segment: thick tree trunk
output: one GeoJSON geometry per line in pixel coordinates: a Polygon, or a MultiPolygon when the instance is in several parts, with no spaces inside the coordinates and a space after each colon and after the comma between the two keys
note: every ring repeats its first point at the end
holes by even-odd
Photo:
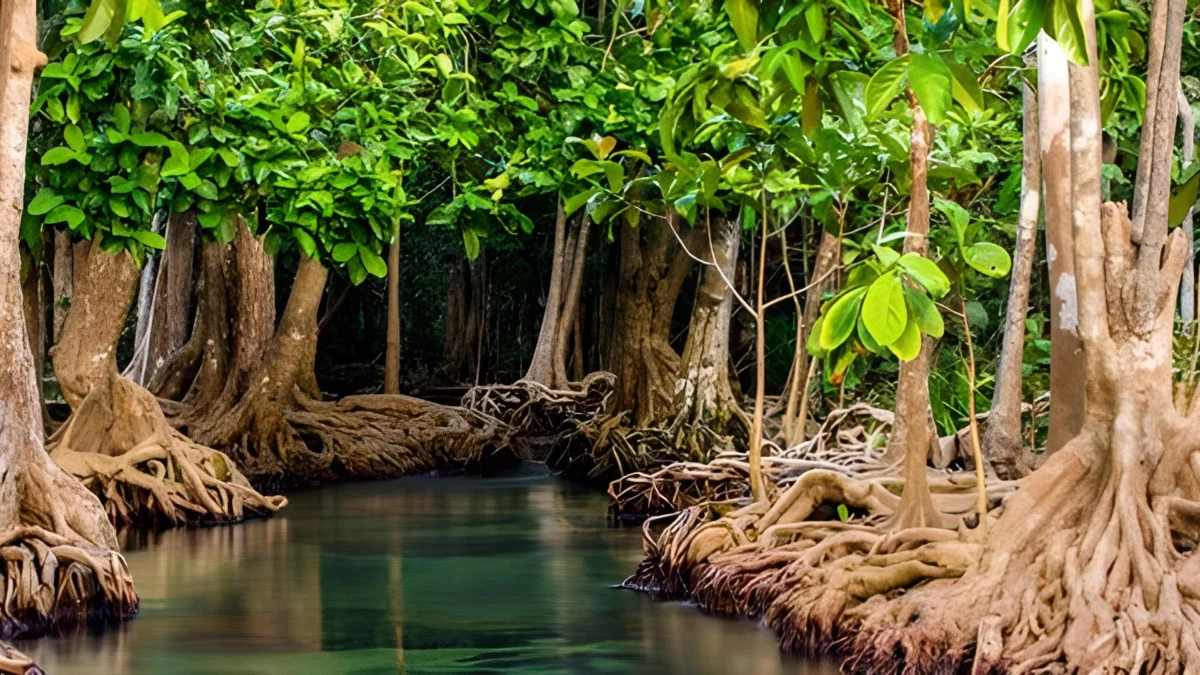
{"type": "Polygon", "coordinates": [[[1026,83],[1024,92],[1022,190],[1018,225],[1004,335],[993,398],[983,442],[983,452],[1000,478],[1018,478],[1031,470],[1025,448],[1021,419],[1024,337],[1039,216],[1041,184],[1038,109],[1035,91],[1026,83]]]}
{"type": "Polygon", "coordinates": [[[729,359],[730,322],[733,308],[733,293],[731,288],[740,240],[740,223],[735,219],[720,217],[710,223],[712,247],[710,252],[707,243],[692,254],[710,263],[703,268],[689,326],[687,340],[675,379],[673,403],[665,421],[669,427],[682,433],[690,442],[677,441],[676,445],[689,448],[692,458],[702,462],[716,449],[695,434],[702,427],[722,436],[732,435],[745,439],[747,431],[745,418],[730,386],[729,359]]]}
{"type": "Polygon", "coordinates": [[[135,357],[125,371],[126,376],[143,386],[151,382],[170,357],[183,346],[188,336],[194,281],[193,264],[195,252],[196,223],[194,213],[171,214],[167,224],[167,248],[161,255],[149,321],[141,342],[136,345],[135,357]]]}
{"type": "Polygon", "coordinates": [[[6,563],[0,571],[6,591],[6,600],[0,608],[0,636],[34,635],[98,619],[125,618],[136,612],[138,603],[127,568],[117,551],[116,535],[98,500],[71,476],[57,467],[44,451],[42,417],[34,368],[23,318],[19,237],[25,182],[25,152],[34,69],[45,64],[45,57],[36,48],[36,8],[33,0],[1,0],[0,5],[0,421],[0,526],[6,563]]]}
{"type": "Polygon", "coordinates": [[[136,292],[139,272],[131,257],[122,252],[115,256],[97,248],[87,258],[87,273],[74,279],[76,294],[60,340],[51,354],[64,398],[72,409],[72,416],[47,443],[56,462],[102,494],[111,519],[119,523],[162,519],[172,523],[191,520],[214,521],[241,521],[247,509],[264,514],[280,509],[286,502],[282,497],[265,497],[255,492],[230,460],[220,453],[193,443],[169,426],[156,398],[151,393],[117,372],[115,350],[136,292]]]}
{"type": "MultiPolygon", "coordinates": [[[[673,311],[683,283],[692,267],[692,258],[678,244],[673,229],[677,228],[676,220],[672,217],[647,219],[637,228],[622,227],[619,236],[619,271],[613,313],[613,330],[607,364],[617,377],[617,387],[614,405],[614,412],[629,411],[634,426],[647,426],[672,404],[674,376],[678,369],[679,357],[670,345],[670,330],[673,311]]],[[[696,235],[703,228],[693,228],[686,241],[690,250],[700,250],[701,238],[696,235]]]]}
{"type": "Polygon", "coordinates": [[[398,229],[389,248],[388,269],[388,298],[384,390],[384,394],[399,394],[400,383],[400,236],[398,229]]]}
{"type": "MultiPolygon", "coordinates": [[[[45,323],[46,314],[43,296],[44,284],[41,263],[29,256],[23,256],[24,268],[22,272],[24,277],[22,285],[23,311],[29,348],[32,356],[39,403],[39,407],[43,409],[45,397],[43,393],[45,356],[46,352],[45,323]]],[[[48,417],[43,413],[43,420],[48,417]]]]}
{"type": "Polygon", "coordinates": [[[317,401],[310,390],[317,332],[317,315],[328,272],[320,262],[303,256],[300,262],[287,305],[261,364],[248,379],[237,406],[219,418],[209,418],[190,428],[198,440],[227,451],[244,471],[258,482],[276,485],[310,484],[330,480],[381,478],[417,473],[478,458],[486,449],[502,442],[503,429],[489,418],[464,410],[401,396],[355,396],[333,403],[317,401]]]}
{"type": "Polygon", "coordinates": [[[227,246],[214,241],[203,243],[201,251],[202,267],[196,286],[197,308],[190,339],[170,356],[149,382],[146,387],[159,398],[182,402],[184,406],[202,409],[210,405],[219,394],[225,382],[230,360],[229,323],[225,267],[227,246]]]}
{"type": "Polygon", "coordinates": [[[1078,332],[1078,304],[1072,226],[1073,193],[1070,154],[1072,140],[1070,124],[1070,89],[1066,55],[1052,38],[1043,33],[1038,38],[1039,120],[1043,170],[1047,257],[1050,269],[1051,304],[1050,313],[1051,354],[1050,363],[1050,407],[1047,449],[1051,454],[1062,448],[1082,427],[1085,392],[1082,378],[1083,360],[1082,344],[1078,332]]]}

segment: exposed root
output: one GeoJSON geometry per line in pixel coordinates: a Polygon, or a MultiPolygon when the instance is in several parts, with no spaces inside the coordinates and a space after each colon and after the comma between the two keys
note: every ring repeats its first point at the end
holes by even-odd
{"type": "Polygon", "coordinates": [[[601,371],[589,374],[584,380],[565,389],[552,389],[532,380],[522,380],[510,385],[494,385],[474,387],[462,398],[462,407],[502,421],[512,429],[511,443],[521,458],[528,461],[545,461],[553,450],[570,444],[581,428],[599,419],[606,419],[615,384],[615,375],[601,371]]]}
{"type": "MultiPolygon", "coordinates": [[[[128,568],[122,556],[114,551],[106,552],[37,526],[21,526],[0,532],[0,558],[3,562],[3,603],[0,609],[0,636],[5,637],[38,635],[69,630],[89,622],[121,619],[137,612],[138,601],[128,568]]],[[[4,670],[23,663],[21,654],[5,654],[0,650],[0,672],[27,672],[23,670],[4,670]]]]}
{"type": "Polygon", "coordinates": [[[7,643],[0,643],[0,672],[9,675],[44,675],[43,671],[28,657],[7,643]]]}

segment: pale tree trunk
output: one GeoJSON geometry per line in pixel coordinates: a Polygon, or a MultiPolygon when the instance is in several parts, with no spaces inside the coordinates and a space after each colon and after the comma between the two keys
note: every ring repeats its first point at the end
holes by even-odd
{"type": "Polygon", "coordinates": [[[1049,263],[1051,299],[1050,312],[1051,355],[1050,362],[1050,406],[1047,451],[1052,454],[1077,435],[1082,427],[1085,395],[1084,382],[1079,375],[1083,370],[1083,351],[1078,329],[1078,304],[1073,239],[1072,210],[1074,201],[1072,167],[1070,155],[1072,143],[1070,87],[1066,54],[1054,40],[1044,33],[1038,36],[1039,121],[1043,171],[1047,258],[1049,263]]]}
{"type": "MultiPolygon", "coordinates": [[[[141,273],[136,309],[137,317],[134,342],[135,354],[127,371],[131,375],[135,369],[139,373],[144,369],[145,357],[145,346],[155,305],[159,265],[162,255],[159,251],[148,252],[146,261],[141,273]]],[[[166,213],[160,210],[152,217],[152,228],[155,233],[162,234],[167,222],[166,213]]],[[[165,292],[165,286],[161,289],[165,292]]]]}
{"type": "Polygon", "coordinates": [[[837,288],[838,281],[834,272],[838,264],[837,256],[840,249],[840,239],[835,235],[823,231],[811,274],[805,281],[810,287],[805,293],[803,311],[797,322],[796,333],[796,346],[787,394],[787,405],[784,417],[785,439],[788,447],[794,447],[805,440],[812,380],[817,359],[810,357],[807,350],[807,345],[812,328],[819,317],[823,293],[828,289],[837,288]]]}
{"type": "Polygon", "coordinates": [[[145,386],[151,382],[167,361],[187,341],[194,282],[193,264],[195,252],[196,224],[194,213],[171,214],[167,224],[166,250],[161,253],[149,319],[141,342],[137,344],[134,360],[125,370],[125,375],[138,384],[145,386]]]}
{"type": "Polygon", "coordinates": [[[554,390],[567,389],[570,380],[566,369],[569,341],[577,318],[591,221],[584,213],[571,218],[566,218],[560,202],[557,210],[551,276],[543,318],[532,361],[524,379],[537,383],[554,390]]]}
{"type": "MultiPolygon", "coordinates": [[[[128,570],[117,552],[116,534],[96,497],[70,475],[58,468],[44,451],[42,417],[35,372],[23,318],[19,237],[25,182],[26,144],[34,70],[47,62],[36,46],[36,3],[31,0],[1,0],[0,5],[0,421],[0,519],[7,560],[1,575],[9,596],[0,608],[0,636],[33,635],[107,617],[124,619],[137,611],[137,601],[128,570]]],[[[33,666],[13,652],[11,672],[25,672],[15,666],[33,666]]]]}
{"type": "Polygon", "coordinates": [[[400,382],[400,237],[398,227],[389,249],[388,268],[388,302],[386,344],[384,390],[384,394],[399,394],[400,382]]]}
{"type": "MultiPolygon", "coordinates": [[[[666,422],[674,429],[682,431],[690,441],[697,440],[694,435],[702,425],[718,435],[735,435],[743,437],[747,430],[741,410],[730,385],[729,360],[730,324],[734,300],[731,286],[739,249],[740,229],[738,219],[719,216],[709,223],[712,247],[705,243],[698,251],[691,252],[708,263],[703,267],[689,325],[688,335],[675,380],[673,410],[666,422]]],[[[704,460],[713,450],[708,443],[688,442],[692,457],[704,460]]]]}
{"type": "MultiPolygon", "coordinates": [[[[1194,244],[1194,210],[1190,208],[1180,226],[1187,239],[1188,247],[1188,257],[1181,281],[1179,310],[1183,321],[1195,321],[1197,307],[1194,244]]],[[[1184,168],[1195,159],[1195,120],[1191,106],[1181,86],[1178,92],[1178,110],[1182,133],[1181,154],[1184,168]]]]}
{"type": "Polygon", "coordinates": [[[1021,419],[1024,338],[1039,217],[1041,189],[1038,107],[1036,92],[1026,83],[1023,92],[1024,99],[1022,184],[1017,239],[1015,246],[1005,327],[992,404],[983,441],[983,449],[985,456],[999,476],[1006,479],[1019,477],[1031,471],[1024,445],[1021,419]]]}

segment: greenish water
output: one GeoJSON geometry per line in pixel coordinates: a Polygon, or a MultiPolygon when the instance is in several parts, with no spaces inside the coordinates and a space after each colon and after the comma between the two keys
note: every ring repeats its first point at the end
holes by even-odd
{"type": "Polygon", "coordinates": [[[605,497],[528,467],[512,477],[492,479],[417,479],[335,486],[294,495],[288,508],[276,518],[229,527],[167,531],[130,545],[127,556],[142,601],[137,619],[102,633],[18,644],[51,674],[182,675],[493,673],[819,674],[836,670],[781,657],[771,636],[751,622],[718,620],[681,604],[656,602],[636,593],[610,588],[635,568],[640,555],[640,530],[607,527],[605,497]]]}

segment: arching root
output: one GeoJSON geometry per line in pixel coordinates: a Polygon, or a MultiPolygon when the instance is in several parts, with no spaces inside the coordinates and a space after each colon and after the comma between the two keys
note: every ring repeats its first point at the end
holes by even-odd
{"type": "Polygon", "coordinates": [[[0,643],[0,672],[9,675],[44,675],[44,673],[30,658],[7,643],[0,643]]]}
{"type": "Polygon", "coordinates": [[[257,492],[225,454],[196,444],[174,430],[164,429],[119,456],[73,451],[69,444],[71,420],[48,443],[52,459],[101,497],[110,520],[118,526],[141,522],[166,522],[172,524],[238,522],[249,514],[268,515],[284,507],[288,500],[282,496],[265,496],[257,492]]]}
{"type": "MultiPolygon", "coordinates": [[[[3,562],[3,603],[0,607],[0,637],[29,636],[66,630],[97,620],[119,619],[136,613],[138,601],[124,557],[114,551],[103,552],[73,542],[69,538],[37,526],[20,526],[0,532],[0,558],[3,562]]],[[[8,671],[3,668],[20,666],[23,662],[18,651],[17,656],[0,654],[0,672],[27,672],[23,670],[8,671]]]]}
{"type": "Polygon", "coordinates": [[[615,387],[615,376],[611,373],[600,371],[589,374],[580,383],[573,383],[568,389],[551,389],[537,382],[524,379],[510,385],[491,385],[474,387],[465,394],[461,403],[462,407],[504,422],[512,429],[511,442],[519,457],[528,461],[546,461],[553,450],[570,444],[584,426],[608,418],[608,409],[615,387]]]}

